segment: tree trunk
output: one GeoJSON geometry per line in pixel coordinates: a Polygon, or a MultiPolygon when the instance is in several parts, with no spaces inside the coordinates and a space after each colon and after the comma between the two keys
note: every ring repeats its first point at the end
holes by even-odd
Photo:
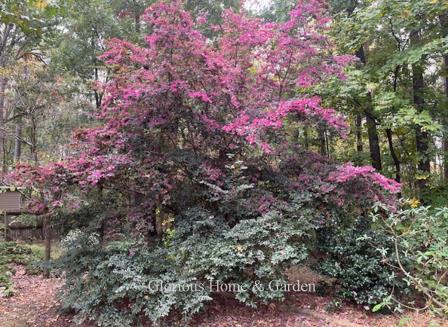
{"type": "Polygon", "coordinates": [[[367,97],[367,103],[365,107],[366,123],[368,132],[369,146],[370,154],[372,165],[378,171],[382,170],[382,164],[380,146],[379,139],[376,122],[372,106],[372,98],[370,92],[367,97]]]}
{"type": "Polygon", "coordinates": [[[390,129],[386,129],[386,133],[388,142],[389,150],[393,159],[395,167],[395,173],[396,175],[395,180],[400,183],[401,181],[401,164],[399,159],[395,151],[395,149],[393,143],[393,137],[392,130],[390,129]]]}
{"type": "Polygon", "coordinates": [[[7,83],[8,82],[6,78],[0,78],[0,128],[1,126],[0,135],[0,142],[2,158],[2,171],[5,173],[7,170],[7,165],[5,135],[5,126],[4,119],[5,113],[4,115],[5,109],[5,94],[7,83]]]}
{"type": "Polygon", "coordinates": [[[356,117],[356,148],[358,153],[362,153],[363,151],[362,129],[362,116],[361,114],[357,114],[356,117]]]}
{"type": "MultiPolygon", "coordinates": [[[[446,121],[444,125],[443,147],[444,168],[444,179],[445,183],[448,183],[448,124],[446,121]]],[[[447,104],[448,102],[448,75],[445,79],[445,92],[447,100],[447,104]]],[[[445,66],[447,70],[447,75],[448,73],[448,56],[445,56],[444,61],[445,59],[445,66]]]]}
{"type": "MultiPolygon", "coordinates": [[[[418,113],[423,111],[425,102],[424,97],[424,86],[425,88],[424,79],[424,59],[419,62],[412,65],[413,97],[414,104],[418,113]]],[[[418,170],[429,175],[430,173],[430,163],[428,149],[429,151],[430,135],[419,126],[415,126],[416,148],[419,157],[418,170]]],[[[427,189],[427,182],[426,178],[420,178],[417,183],[419,187],[420,195],[427,189]]],[[[411,36],[411,41],[414,46],[418,45],[420,42],[420,38],[419,31],[414,31],[411,36]]]]}
{"type": "MultiPolygon", "coordinates": [[[[393,142],[393,133],[391,128],[387,128],[386,131],[386,135],[387,137],[389,150],[395,165],[395,173],[396,175],[395,180],[400,183],[401,179],[401,164],[399,159],[396,153],[393,142]]],[[[398,79],[401,67],[401,66],[397,65],[395,69],[393,83],[393,90],[395,94],[397,92],[398,84],[398,79]]]]}
{"type": "Polygon", "coordinates": [[[306,125],[304,128],[304,137],[305,149],[308,150],[309,150],[309,133],[308,128],[306,125]]]}
{"type": "Polygon", "coordinates": [[[49,214],[45,214],[43,218],[44,243],[45,250],[44,253],[44,259],[46,266],[44,270],[44,277],[49,279],[50,275],[50,270],[48,266],[49,266],[51,258],[51,231],[50,218],[49,214]]]}
{"type": "MultiPolygon", "coordinates": [[[[101,108],[102,98],[102,94],[96,90],[94,90],[95,104],[96,108],[99,109],[101,108]]],[[[94,73],[95,81],[97,82],[99,79],[99,75],[98,68],[94,68],[94,73]]]]}
{"type": "MultiPolygon", "coordinates": [[[[372,101],[372,96],[369,91],[366,98],[366,103],[364,108],[364,112],[366,119],[366,123],[368,132],[369,146],[371,161],[373,167],[378,171],[382,170],[382,164],[380,146],[378,133],[376,124],[376,120],[374,115],[372,101]]],[[[360,47],[355,55],[358,57],[362,64],[366,65],[366,58],[364,48],[360,47]]]]}
{"type": "Polygon", "coordinates": [[[38,166],[39,161],[38,163],[37,143],[37,123],[35,118],[32,114],[31,119],[31,152],[32,158],[34,162],[35,166],[38,166]]]}
{"type": "Polygon", "coordinates": [[[17,124],[16,123],[15,136],[14,156],[14,163],[16,163],[20,162],[21,158],[22,141],[22,122],[20,118],[19,117],[17,124]]]}
{"type": "MultiPolygon", "coordinates": [[[[445,113],[446,116],[444,124],[445,129],[444,132],[443,144],[444,162],[444,178],[445,182],[448,182],[448,113],[445,113]]],[[[444,90],[446,103],[448,106],[448,54],[443,54],[443,66],[444,86],[444,90]]],[[[442,37],[448,37],[448,13],[440,17],[441,24],[442,30],[442,37]]]]}
{"type": "MultiPolygon", "coordinates": [[[[96,45],[95,41],[96,37],[95,35],[92,35],[91,42],[91,47],[92,55],[91,59],[94,67],[93,69],[93,73],[95,82],[99,82],[99,70],[97,66],[98,65],[98,61],[96,55],[96,45]]],[[[94,93],[95,105],[98,110],[101,106],[102,100],[102,94],[95,89],[94,88],[94,93]]]]}
{"type": "Polygon", "coordinates": [[[326,156],[328,155],[327,151],[326,138],[325,134],[325,130],[323,127],[319,127],[318,130],[319,147],[319,151],[322,156],[326,156]]]}

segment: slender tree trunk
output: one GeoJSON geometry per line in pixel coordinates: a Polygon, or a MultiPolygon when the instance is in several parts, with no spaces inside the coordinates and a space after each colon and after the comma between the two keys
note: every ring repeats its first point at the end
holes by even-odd
{"type": "Polygon", "coordinates": [[[7,83],[8,82],[6,78],[0,78],[0,128],[1,126],[0,135],[0,142],[2,158],[2,171],[5,172],[7,171],[6,145],[5,132],[5,125],[4,121],[5,109],[5,94],[7,83]]]}
{"type": "MultiPolygon", "coordinates": [[[[386,131],[386,135],[387,137],[389,150],[395,165],[395,173],[396,175],[395,180],[398,182],[402,181],[401,180],[401,163],[395,150],[393,140],[393,133],[391,128],[387,128],[386,131]]],[[[397,92],[398,84],[398,79],[401,67],[402,66],[396,66],[394,74],[393,85],[393,90],[395,94],[397,92]]]]}
{"type": "Polygon", "coordinates": [[[6,173],[8,168],[7,161],[7,156],[6,141],[4,137],[2,137],[0,142],[1,142],[2,161],[2,172],[5,173],[6,173]]]}
{"type": "Polygon", "coordinates": [[[14,156],[14,163],[16,163],[20,162],[21,158],[22,142],[22,122],[21,118],[19,118],[15,129],[15,137],[14,156]]]}
{"type": "MultiPolygon", "coordinates": [[[[445,128],[443,142],[444,164],[444,178],[445,182],[448,182],[448,113],[444,113],[446,114],[444,126],[445,128]]],[[[443,54],[443,64],[444,86],[444,91],[446,99],[445,99],[448,106],[448,54],[443,54]]],[[[442,28],[442,37],[448,37],[448,13],[440,17],[441,24],[442,28]]]]}
{"type": "Polygon", "coordinates": [[[31,119],[31,147],[30,145],[32,158],[36,167],[37,166],[38,166],[39,161],[38,163],[37,143],[37,123],[35,118],[32,114],[31,119]]]}
{"type": "Polygon", "coordinates": [[[362,153],[363,151],[362,129],[362,116],[361,114],[357,114],[356,117],[356,148],[358,153],[362,153]]]}
{"type": "Polygon", "coordinates": [[[51,229],[50,218],[49,214],[45,214],[43,217],[43,221],[44,241],[44,248],[45,246],[44,257],[45,263],[47,266],[44,270],[44,277],[49,279],[50,275],[50,270],[48,266],[50,262],[51,258],[51,229]]]}
{"type": "MultiPolygon", "coordinates": [[[[366,122],[368,134],[370,155],[372,164],[373,167],[378,170],[382,170],[382,164],[380,146],[378,132],[372,104],[372,96],[369,91],[366,98],[366,103],[364,109],[364,113],[366,118],[366,122]]],[[[360,47],[356,54],[360,60],[362,64],[366,65],[366,58],[364,48],[360,47]]]]}
{"type": "MultiPolygon", "coordinates": [[[[0,132],[0,143],[2,159],[2,172],[7,172],[7,154],[5,132],[5,93],[8,81],[7,77],[0,77],[0,126],[2,130],[0,132]]],[[[0,37],[0,67],[3,68],[7,65],[7,58],[8,48],[12,45],[7,43],[11,38],[11,34],[14,34],[14,24],[6,24],[2,34],[0,37]]]]}
{"type": "Polygon", "coordinates": [[[318,130],[319,149],[319,151],[322,156],[326,156],[328,155],[326,142],[325,131],[323,127],[319,127],[318,130]]]}
{"type": "MultiPolygon", "coordinates": [[[[98,62],[95,51],[96,50],[96,46],[95,42],[96,36],[92,34],[91,43],[91,52],[92,50],[91,59],[94,66],[93,71],[93,73],[95,82],[99,82],[99,71],[97,67],[98,63],[98,62]]],[[[98,110],[101,106],[102,98],[102,94],[95,89],[94,91],[95,105],[98,110]]]]}
{"type": "Polygon", "coordinates": [[[393,134],[391,129],[386,129],[386,133],[388,142],[389,150],[393,159],[395,167],[395,172],[396,176],[395,179],[397,182],[401,182],[401,163],[396,153],[393,143],[393,134]]]}
{"type": "Polygon", "coordinates": [[[382,163],[379,138],[376,121],[373,110],[372,105],[372,98],[370,92],[367,97],[367,103],[365,107],[366,123],[368,132],[369,146],[370,154],[372,165],[378,171],[382,170],[382,163]]]}
{"type": "Polygon", "coordinates": [[[309,150],[309,133],[308,128],[306,125],[304,128],[304,137],[305,149],[308,150],[309,150]]]}
{"type": "MultiPolygon", "coordinates": [[[[430,139],[430,135],[419,126],[415,126],[416,148],[417,152],[420,157],[418,165],[418,171],[430,174],[430,162],[428,150],[429,150],[430,139]]],[[[424,59],[419,62],[412,65],[413,95],[414,104],[418,112],[421,112],[424,108],[425,101],[424,98],[424,90],[425,86],[424,81],[424,59]]],[[[425,178],[422,178],[418,180],[420,195],[427,189],[427,182],[425,178]]],[[[414,46],[420,43],[419,31],[414,31],[411,36],[411,41],[414,46]]]]}
{"type": "MultiPolygon", "coordinates": [[[[94,89],[95,105],[98,110],[101,106],[102,100],[102,94],[95,90],[94,89]]],[[[97,82],[99,79],[99,75],[98,68],[94,68],[94,73],[95,81],[97,82]]]]}

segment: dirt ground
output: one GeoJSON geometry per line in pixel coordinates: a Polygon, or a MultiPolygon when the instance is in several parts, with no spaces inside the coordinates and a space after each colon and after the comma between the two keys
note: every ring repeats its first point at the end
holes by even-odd
{"type": "MultiPolygon", "coordinates": [[[[393,327],[448,327],[448,320],[437,319],[428,314],[406,313],[399,315],[386,315],[372,314],[357,306],[344,305],[338,312],[330,313],[325,310],[326,305],[331,302],[331,298],[321,297],[308,294],[298,294],[281,304],[262,307],[256,309],[250,309],[228,300],[219,301],[193,321],[192,326],[205,327],[290,327],[302,326],[325,327],[393,327]]],[[[0,327],[44,326],[57,327],[76,326],[69,316],[59,315],[58,308],[57,292],[64,281],[58,278],[45,279],[41,276],[27,276],[23,267],[17,266],[15,275],[13,277],[15,296],[8,298],[0,298],[0,327]]]]}

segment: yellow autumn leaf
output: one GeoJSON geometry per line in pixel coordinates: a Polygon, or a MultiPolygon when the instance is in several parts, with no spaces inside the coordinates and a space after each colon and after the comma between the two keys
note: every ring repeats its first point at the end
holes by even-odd
{"type": "Polygon", "coordinates": [[[44,0],[36,0],[34,4],[34,6],[38,9],[42,10],[46,8],[48,5],[48,3],[44,0]]]}
{"type": "Polygon", "coordinates": [[[413,198],[409,200],[408,199],[408,203],[412,208],[416,208],[419,207],[421,203],[418,199],[414,198],[413,198]]]}

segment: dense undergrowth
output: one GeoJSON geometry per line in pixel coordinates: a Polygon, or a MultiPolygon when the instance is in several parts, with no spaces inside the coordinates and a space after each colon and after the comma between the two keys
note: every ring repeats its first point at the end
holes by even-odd
{"type": "Polygon", "coordinates": [[[362,305],[366,310],[388,312],[405,310],[412,307],[419,309],[426,307],[441,315],[447,314],[447,298],[446,273],[448,269],[447,253],[448,249],[447,237],[448,233],[447,209],[432,210],[424,207],[396,211],[388,214],[384,208],[376,208],[369,217],[360,217],[347,228],[341,220],[325,227],[311,224],[313,215],[284,216],[279,212],[272,212],[257,219],[248,219],[231,226],[203,211],[193,210],[186,212],[182,223],[173,225],[170,231],[157,242],[149,244],[131,239],[102,243],[98,234],[79,230],[70,232],[63,243],[66,252],[59,262],[66,273],[67,281],[63,299],[66,310],[75,311],[79,320],[94,320],[104,326],[132,326],[142,324],[148,320],[169,325],[180,320],[187,322],[193,315],[206,308],[207,304],[222,293],[209,285],[215,284],[237,284],[242,288],[228,293],[244,304],[252,306],[273,301],[282,301],[289,292],[269,289],[270,283],[287,284],[286,269],[309,261],[318,262],[314,267],[317,271],[336,279],[335,285],[326,285],[324,290],[338,298],[362,305]]]}
{"type": "Polygon", "coordinates": [[[31,247],[26,245],[22,245],[15,242],[4,242],[0,241],[0,296],[10,296],[14,294],[13,286],[11,282],[11,277],[14,273],[14,270],[11,266],[11,264],[18,264],[27,266],[29,272],[35,271],[34,264],[43,259],[43,256],[38,255],[37,251],[33,251],[31,247]]]}

